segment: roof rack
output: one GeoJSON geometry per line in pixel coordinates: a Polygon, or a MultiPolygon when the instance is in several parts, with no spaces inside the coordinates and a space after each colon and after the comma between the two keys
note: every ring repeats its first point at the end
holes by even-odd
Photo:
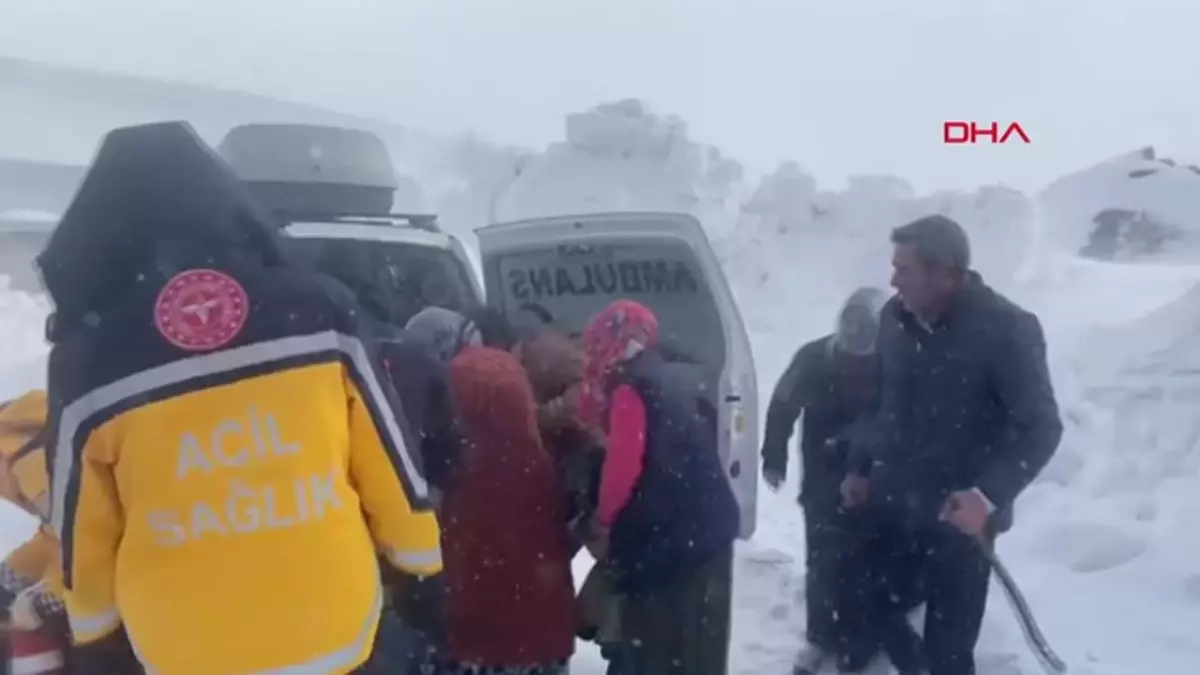
{"type": "Polygon", "coordinates": [[[350,213],[326,213],[311,211],[274,211],[275,215],[287,224],[298,222],[330,222],[361,225],[401,227],[409,227],[433,233],[443,233],[435,214],[397,213],[388,213],[383,215],[350,213]]]}

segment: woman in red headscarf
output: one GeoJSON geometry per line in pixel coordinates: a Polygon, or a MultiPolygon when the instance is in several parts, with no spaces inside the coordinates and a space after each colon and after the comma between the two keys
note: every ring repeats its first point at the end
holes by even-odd
{"type": "Polygon", "coordinates": [[[585,329],[581,417],[605,430],[609,440],[601,484],[597,526],[607,544],[594,549],[612,572],[614,589],[623,596],[620,631],[634,662],[634,672],[680,675],[722,675],[727,671],[733,547],[738,527],[738,507],[718,454],[715,428],[698,413],[698,393],[668,366],[659,352],[659,322],[651,310],[631,300],[618,300],[597,314],[585,329]]]}

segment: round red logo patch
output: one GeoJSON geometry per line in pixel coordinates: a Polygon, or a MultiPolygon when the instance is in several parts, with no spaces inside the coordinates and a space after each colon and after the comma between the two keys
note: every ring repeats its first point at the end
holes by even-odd
{"type": "Polygon", "coordinates": [[[179,274],[172,278],[159,294],[155,306],[155,323],[162,336],[174,345],[188,351],[209,351],[227,344],[241,332],[248,318],[249,298],[243,287],[229,275],[211,269],[193,269],[179,274]]]}

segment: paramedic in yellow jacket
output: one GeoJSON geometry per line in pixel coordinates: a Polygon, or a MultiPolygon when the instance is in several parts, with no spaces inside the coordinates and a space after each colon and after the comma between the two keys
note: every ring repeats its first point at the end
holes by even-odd
{"type": "Polygon", "coordinates": [[[439,531],[395,396],[348,300],[310,272],[285,264],[276,224],[261,213],[229,170],[182,122],[116,129],[107,135],[79,191],[38,260],[46,288],[55,305],[48,373],[53,524],[61,539],[68,614],[75,640],[81,647],[125,630],[145,669],[158,675],[335,674],[377,672],[371,656],[384,600],[377,551],[401,571],[420,577],[440,573],[439,531]]]}
{"type": "Polygon", "coordinates": [[[0,403],[0,497],[18,506],[43,523],[32,539],[15,550],[0,565],[0,588],[18,599],[10,611],[13,620],[28,628],[47,622],[58,625],[62,613],[59,545],[47,526],[49,515],[49,478],[46,468],[45,452],[47,403],[45,390],[32,390],[16,399],[0,403]]]}

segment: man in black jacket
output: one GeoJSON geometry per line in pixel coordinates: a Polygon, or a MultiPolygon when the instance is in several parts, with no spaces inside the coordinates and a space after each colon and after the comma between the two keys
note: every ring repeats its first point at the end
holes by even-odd
{"type": "MultiPolygon", "coordinates": [[[[437,491],[442,490],[462,442],[457,416],[450,401],[447,360],[420,336],[405,330],[401,304],[394,293],[380,287],[372,267],[371,248],[356,240],[333,240],[326,243],[316,261],[317,270],[335,281],[361,310],[361,318],[378,350],[385,370],[394,386],[412,436],[418,439],[423,473],[430,486],[437,491]]],[[[457,316],[448,310],[435,310],[457,316]]]]}
{"type": "Polygon", "coordinates": [[[848,502],[866,505],[884,521],[887,535],[879,539],[892,555],[914,560],[927,584],[925,655],[930,675],[974,675],[973,653],[985,610],[990,567],[978,550],[1011,524],[1012,503],[1052,457],[1063,431],[1048,371],[1044,335],[1038,318],[989,288],[970,267],[969,241],[961,226],[944,216],[928,216],[893,230],[893,285],[899,294],[884,307],[880,332],[881,390],[879,409],[871,431],[854,449],[863,470],[851,473],[842,486],[848,502]]]}
{"type": "MultiPolygon", "coordinates": [[[[429,307],[410,318],[417,330],[407,330],[396,325],[401,312],[372,279],[368,250],[355,241],[330,241],[317,262],[318,270],[332,279],[362,314],[361,319],[376,347],[413,437],[417,439],[423,473],[436,506],[464,443],[449,389],[448,354],[440,353],[435,343],[437,330],[424,329],[440,320],[466,320],[452,311],[429,307]]],[[[384,615],[379,632],[377,660],[400,673],[418,673],[441,654],[445,639],[441,618],[445,590],[440,576],[420,581],[393,574],[384,566],[385,579],[395,588],[392,605],[384,615]]],[[[452,335],[465,334],[465,330],[447,329],[452,335]]]]}
{"type": "Polygon", "coordinates": [[[862,428],[877,396],[878,374],[876,348],[880,311],[888,296],[876,288],[859,288],[849,297],[839,314],[836,332],[801,346],[777,384],[768,408],[762,455],[763,476],[771,489],[777,490],[786,478],[789,441],[798,417],[803,413],[801,436],[802,473],[800,503],[805,513],[807,639],[810,647],[797,656],[796,673],[814,672],[828,658],[835,655],[842,672],[858,672],[878,651],[878,644],[866,628],[866,612],[859,599],[862,584],[860,554],[867,531],[859,514],[845,512],[838,488],[846,471],[851,436],[862,428]]]}

